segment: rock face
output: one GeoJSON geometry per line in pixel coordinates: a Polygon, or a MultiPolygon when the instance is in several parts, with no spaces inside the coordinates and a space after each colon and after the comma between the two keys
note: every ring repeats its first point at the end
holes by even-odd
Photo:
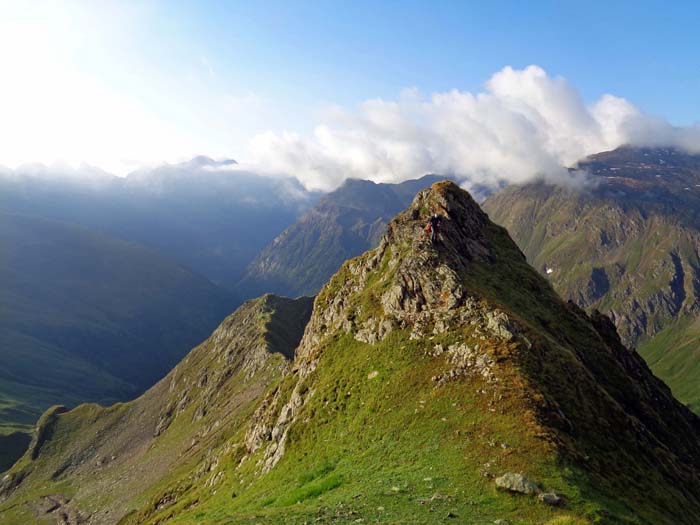
{"type": "Polygon", "coordinates": [[[506,227],[528,258],[529,262],[546,276],[561,295],[587,309],[597,308],[611,316],[626,346],[637,346],[658,375],[668,381],[677,396],[700,411],[700,369],[690,357],[697,347],[700,325],[700,156],[664,149],[622,148],[594,156],[579,163],[590,175],[594,184],[580,191],[539,184],[509,187],[488,199],[483,205],[494,221],[506,227]]]}
{"type": "MultiPolygon", "coordinates": [[[[465,290],[460,275],[472,261],[492,261],[494,254],[484,231],[488,219],[469,195],[461,191],[452,183],[444,182],[418,193],[410,208],[392,221],[378,247],[364,256],[349,261],[317,298],[313,314],[298,349],[293,370],[299,379],[288,400],[279,411],[279,393],[258,411],[256,418],[260,423],[252,426],[245,441],[250,454],[265,446],[264,471],[269,471],[283,456],[290,426],[312,391],[303,392],[306,378],[316,369],[319,346],[328,334],[343,332],[352,334],[356,340],[372,344],[382,340],[394,330],[411,330],[410,339],[423,339],[432,334],[446,333],[458,326],[470,324],[483,339],[490,337],[510,342],[520,330],[504,312],[479,302],[465,290]],[[363,305],[354,303],[352,297],[365,289],[383,264],[387,270],[379,299],[381,310],[377,315],[367,315],[363,305]],[[427,215],[420,209],[444,214],[440,245],[435,250],[423,230],[427,215]]],[[[438,380],[466,373],[469,363],[484,377],[491,377],[488,355],[474,353],[462,347],[455,346],[447,349],[453,356],[451,365],[438,380]]]]}
{"type": "Polygon", "coordinates": [[[504,229],[492,223],[467,193],[446,180],[418,193],[410,206],[391,221],[377,248],[345,263],[319,294],[308,317],[308,303],[296,303],[298,328],[281,339],[298,342],[292,363],[270,350],[274,322],[264,321],[268,297],[249,304],[183,362],[143,400],[107,409],[87,407],[60,415],[34,461],[26,457],[10,473],[0,515],[16,518],[33,489],[52,495],[68,487],[76,491],[70,502],[94,522],[161,524],[171,522],[370,522],[380,518],[389,522],[434,523],[436,515],[488,524],[496,518],[518,523],[524,514],[535,523],[639,523],[645,525],[694,525],[700,510],[700,419],[675,400],[635,351],[623,346],[611,320],[599,313],[589,314],[558,297],[544,277],[531,268],[504,229]],[[508,487],[537,492],[528,478],[567,503],[565,507],[512,495],[494,489],[495,478],[508,487]],[[444,216],[439,242],[432,244],[423,229],[433,212],[444,216]],[[147,488],[146,496],[127,498],[123,491],[135,491],[134,479],[147,488]],[[95,508],[95,491],[99,491],[105,508],[95,508]]]}

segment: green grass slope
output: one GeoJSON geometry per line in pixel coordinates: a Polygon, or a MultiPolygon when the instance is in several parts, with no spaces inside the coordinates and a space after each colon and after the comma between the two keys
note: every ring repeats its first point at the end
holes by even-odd
{"type": "Polygon", "coordinates": [[[20,490],[10,502],[0,504],[0,523],[53,523],[64,514],[76,521],[113,522],[126,513],[145,504],[153,493],[161,490],[166,480],[195,470],[195,477],[203,478],[218,461],[212,451],[221,445],[231,428],[238,428],[249,415],[261,394],[278,380],[288,365],[288,359],[301,336],[311,311],[312,298],[292,300],[267,296],[245,304],[223,322],[206,341],[194,349],[163,379],[135,401],[104,407],[93,404],[81,405],[69,412],[59,406],[46,412],[37,425],[34,440],[23,458],[13,467],[9,480],[21,479],[20,490]],[[55,505],[55,501],[63,502],[48,512],[44,511],[55,505]]]}
{"type": "Polygon", "coordinates": [[[204,339],[230,310],[231,298],[206,280],[140,246],[104,236],[74,225],[25,215],[0,213],[0,347],[3,353],[0,368],[0,433],[30,428],[45,409],[54,404],[74,405],[86,401],[110,403],[137,395],[165,374],[194,345],[204,339]]]}
{"type": "MultiPolygon", "coordinates": [[[[157,419],[142,424],[120,406],[101,410],[114,416],[93,418],[88,407],[65,413],[47,413],[37,439],[42,445],[16,465],[0,487],[0,515],[10,523],[38,515],[30,512],[37,501],[61,501],[65,512],[79,512],[96,523],[416,523],[485,524],[498,520],[520,525],[605,524],[692,525],[700,511],[700,419],[675,400],[663,383],[654,377],[636,352],[623,347],[608,317],[588,315],[574,305],[563,302],[543,277],[531,268],[504,229],[491,223],[467,193],[447,181],[420,192],[409,208],[394,219],[377,248],[344,264],[319,294],[291,365],[273,378],[246,407],[245,415],[229,406],[206,412],[218,434],[194,457],[184,456],[167,467],[168,475],[127,506],[85,496],[100,479],[87,468],[62,469],[66,456],[73,466],[83,458],[71,444],[87,434],[111,443],[124,433],[110,430],[111,421],[158,434],[149,451],[162,446],[185,447],[193,442],[187,432],[193,418],[174,419],[161,434],[157,419]],[[547,505],[536,496],[497,491],[496,479],[507,473],[524,473],[545,492],[559,494],[561,506],[547,505]],[[429,215],[435,211],[445,216],[439,245],[431,246],[422,229],[429,215]]],[[[190,372],[171,388],[166,380],[158,386],[169,391],[165,421],[177,411],[182,384],[197,385],[223,364],[221,360],[207,368],[190,356],[180,365],[190,372]]],[[[110,488],[131,477],[134,466],[105,475],[100,483],[110,488]]],[[[246,331],[252,322],[232,317],[231,332],[246,331]]],[[[86,444],[80,448],[92,459],[96,450],[86,444]]]]}
{"type": "Polygon", "coordinates": [[[686,402],[694,412],[700,413],[700,389],[697,382],[700,377],[700,317],[685,316],[676,321],[671,323],[655,336],[642,343],[639,350],[655,373],[669,384],[677,398],[686,402]]]}

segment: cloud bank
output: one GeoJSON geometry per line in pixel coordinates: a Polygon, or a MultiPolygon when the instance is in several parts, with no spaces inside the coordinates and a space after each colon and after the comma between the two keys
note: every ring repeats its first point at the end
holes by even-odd
{"type": "Polygon", "coordinates": [[[407,90],[395,101],[375,99],[363,102],[355,112],[337,108],[328,111],[309,137],[287,132],[256,135],[250,144],[254,160],[262,169],[294,175],[309,189],[331,190],[350,177],[370,179],[376,182],[398,182],[430,173],[452,175],[468,187],[478,185],[496,187],[511,183],[522,183],[538,178],[566,184],[577,183],[578,179],[566,169],[587,155],[616,148],[621,145],[672,146],[700,153],[700,127],[678,128],[661,119],[646,115],[625,99],[606,94],[592,104],[585,104],[578,90],[563,77],[551,77],[540,67],[533,65],[521,70],[506,67],[492,76],[486,84],[484,92],[476,93],[454,90],[425,97],[416,90],[407,90]]]}

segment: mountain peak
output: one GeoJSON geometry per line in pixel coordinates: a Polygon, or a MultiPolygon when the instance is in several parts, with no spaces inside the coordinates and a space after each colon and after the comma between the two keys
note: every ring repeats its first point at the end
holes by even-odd
{"type": "Polygon", "coordinates": [[[460,268],[463,264],[463,259],[470,260],[474,258],[487,259],[491,253],[489,242],[484,233],[484,228],[489,222],[488,217],[468,192],[450,180],[445,180],[433,184],[432,186],[419,192],[408,209],[401,213],[389,224],[388,239],[393,242],[410,242],[412,249],[419,253],[436,253],[449,258],[460,268]],[[432,246],[429,235],[424,231],[433,214],[440,216],[439,235],[438,242],[432,246]]]}
{"type": "MultiPolygon", "coordinates": [[[[469,194],[450,181],[441,181],[419,192],[409,207],[391,221],[379,247],[345,263],[319,294],[292,367],[295,378],[286,391],[276,391],[260,408],[245,438],[248,454],[259,459],[265,473],[271,471],[297,444],[287,442],[290,431],[299,433],[313,410],[331,395],[323,386],[332,363],[352,359],[350,355],[367,355],[360,363],[369,381],[381,374],[406,374],[423,396],[435,399],[445,396],[458,404],[462,397],[450,397],[464,387],[484,398],[474,401],[476,413],[490,415],[482,430],[503,417],[529,445],[516,452],[526,469],[528,462],[555,461],[575,471],[579,490],[593,490],[600,497],[631,501],[654,494],[658,487],[666,495],[651,502],[642,512],[654,516],[664,499],[675,498],[668,487],[694,484],[700,470],[700,444],[695,437],[700,420],[674,399],[666,387],[652,375],[637,353],[623,346],[609,319],[597,313],[592,316],[561,300],[544,278],[533,269],[504,229],[492,223],[469,194]],[[432,244],[424,228],[435,212],[443,217],[438,242],[432,244]],[[605,464],[613,459],[624,463],[613,477],[623,481],[615,495],[606,489],[612,477],[605,464]],[[664,463],[664,479],[654,478],[660,460],[664,463]],[[672,452],[661,459],[655,451],[660,447],[672,452]],[[627,481],[642,478],[641,485],[633,487],[627,481]]],[[[676,523],[682,522],[679,514],[669,511],[676,523]]],[[[344,381],[333,375],[332,385],[344,381]]],[[[696,489],[687,501],[700,496],[696,489]]]]}

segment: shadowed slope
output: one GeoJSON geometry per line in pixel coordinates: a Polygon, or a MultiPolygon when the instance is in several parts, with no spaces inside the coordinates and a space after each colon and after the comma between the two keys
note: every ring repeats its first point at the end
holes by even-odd
{"type": "Polygon", "coordinates": [[[50,405],[60,403],[73,406],[86,401],[111,403],[136,396],[161,378],[196,344],[205,338],[232,308],[232,296],[205,279],[141,246],[101,234],[75,225],[28,215],[0,212],[0,347],[3,353],[0,368],[0,432],[22,426],[29,429],[50,405]]]}

